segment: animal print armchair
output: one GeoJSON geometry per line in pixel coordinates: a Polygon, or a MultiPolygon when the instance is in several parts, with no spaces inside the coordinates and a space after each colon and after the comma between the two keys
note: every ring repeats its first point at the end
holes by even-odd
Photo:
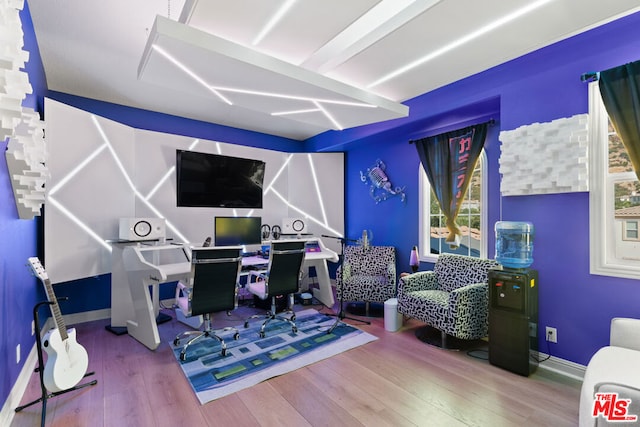
{"type": "Polygon", "coordinates": [[[382,303],[396,295],[396,255],[395,248],[391,246],[370,246],[366,248],[354,245],[345,247],[343,262],[336,274],[336,282],[337,296],[340,301],[349,301],[366,302],[366,315],[368,315],[369,302],[378,302],[382,303]]]}
{"type": "Polygon", "coordinates": [[[488,335],[488,270],[500,267],[496,261],[453,254],[440,254],[433,271],[423,271],[401,277],[398,283],[398,311],[406,316],[420,320],[441,331],[442,346],[446,348],[446,339],[447,335],[466,340],[480,339],[488,335]]]}

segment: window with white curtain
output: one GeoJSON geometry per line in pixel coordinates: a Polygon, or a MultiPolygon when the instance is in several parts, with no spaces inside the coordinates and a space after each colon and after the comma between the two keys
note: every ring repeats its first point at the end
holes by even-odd
{"type": "Polygon", "coordinates": [[[419,253],[422,261],[435,262],[439,253],[455,253],[478,257],[486,258],[487,252],[487,240],[485,235],[487,231],[487,214],[484,208],[487,199],[486,188],[487,190],[485,169],[486,155],[483,150],[477,161],[471,181],[458,215],[457,222],[462,232],[460,246],[456,249],[451,248],[445,241],[448,234],[444,216],[432,191],[429,181],[421,164],[419,169],[420,199],[419,209],[420,225],[419,253]]]}
{"type": "Polygon", "coordinates": [[[624,145],[612,126],[601,98],[598,83],[594,82],[589,85],[590,144],[589,167],[590,171],[589,182],[590,192],[589,196],[590,214],[590,261],[592,274],[631,278],[640,278],[640,242],[638,238],[638,223],[640,219],[640,183],[635,174],[624,145]]]}

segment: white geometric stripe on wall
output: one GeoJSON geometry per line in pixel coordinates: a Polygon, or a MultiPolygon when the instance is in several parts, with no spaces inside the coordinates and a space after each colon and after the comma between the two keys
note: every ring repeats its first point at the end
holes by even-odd
{"type": "Polygon", "coordinates": [[[566,118],[557,119],[546,123],[538,123],[522,126],[514,130],[500,132],[501,154],[499,159],[501,179],[501,194],[505,196],[578,192],[588,192],[588,114],[581,114],[566,118]]]}
{"type": "MultiPolygon", "coordinates": [[[[198,245],[207,237],[213,237],[214,216],[261,216],[262,222],[270,225],[281,224],[284,217],[303,217],[310,233],[344,235],[344,177],[342,153],[286,153],[246,146],[137,129],[89,113],[46,98],[47,124],[47,139],[50,150],[48,165],[51,172],[51,182],[47,192],[47,220],[45,224],[45,253],[48,274],[53,284],[108,273],[111,269],[111,245],[105,241],[118,237],[119,217],[160,217],[166,219],[168,239],[198,245]],[[176,203],[176,178],[175,171],[176,149],[189,150],[265,160],[264,209],[235,209],[178,207],[176,203]]],[[[340,246],[332,247],[333,240],[324,244],[338,251],[340,246]]]]}

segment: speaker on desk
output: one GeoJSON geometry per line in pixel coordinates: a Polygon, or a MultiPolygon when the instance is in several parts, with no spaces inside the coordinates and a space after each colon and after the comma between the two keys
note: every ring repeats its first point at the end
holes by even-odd
{"type": "Polygon", "coordinates": [[[119,238],[123,240],[137,241],[138,240],[152,240],[166,238],[166,223],[164,218],[120,218],[119,225],[119,238]]]}
{"type": "Polygon", "coordinates": [[[306,224],[302,218],[284,218],[282,222],[282,228],[284,234],[299,234],[306,233],[307,229],[306,224]]]}

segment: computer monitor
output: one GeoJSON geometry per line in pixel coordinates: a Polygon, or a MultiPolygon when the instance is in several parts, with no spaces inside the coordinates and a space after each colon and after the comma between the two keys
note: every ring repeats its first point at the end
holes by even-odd
{"type": "Polygon", "coordinates": [[[214,244],[218,246],[258,245],[262,243],[261,222],[261,217],[215,217],[214,244]]]}

